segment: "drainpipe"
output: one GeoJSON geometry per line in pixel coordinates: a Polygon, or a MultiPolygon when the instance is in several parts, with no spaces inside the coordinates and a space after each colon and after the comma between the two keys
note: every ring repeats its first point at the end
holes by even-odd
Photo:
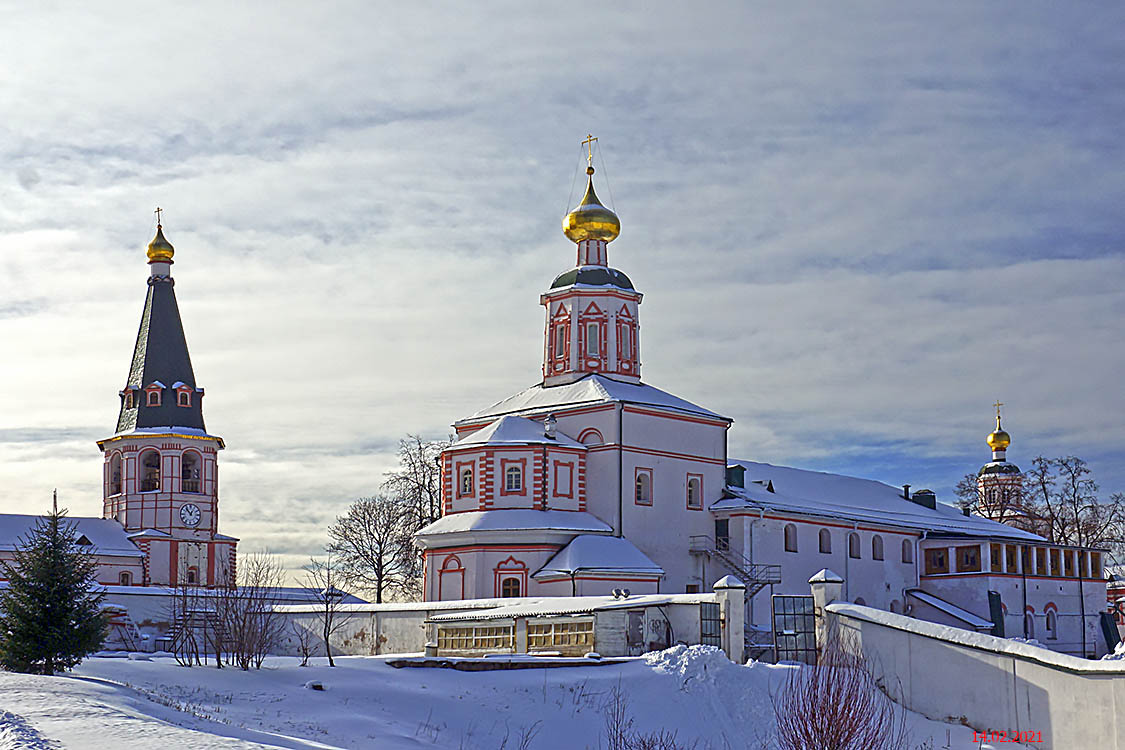
{"type": "Polygon", "coordinates": [[[623,437],[623,404],[619,401],[616,406],[617,414],[618,468],[617,517],[615,527],[615,536],[621,538],[623,534],[622,528],[623,524],[623,448],[624,444],[623,437]]]}
{"type": "Polygon", "coordinates": [[[1081,620],[1082,646],[1082,658],[1086,658],[1087,652],[1087,645],[1085,627],[1085,619],[1086,615],[1084,605],[1082,572],[1080,569],[1078,583],[1081,620]]]}

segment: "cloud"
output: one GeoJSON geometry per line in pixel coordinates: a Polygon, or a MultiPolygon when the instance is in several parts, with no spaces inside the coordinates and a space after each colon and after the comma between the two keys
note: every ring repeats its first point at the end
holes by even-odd
{"type": "Polygon", "coordinates": [[[962,1],[924,8],[873,2],[837,8],[756,3],[527,6],[502,2],[461,14],[418,6],[286,4],[274,13],[202,3],[177,10],[174,23],[150,23],[144,5],[61,5],[9,13],[0,40],[14,68],[0,68],[9,105],[0,128],[0,155],[16,178],[0,185],[0,429],[7,440],[0,509],[14,510],[58,484],[76,513],[99,513],[101,457],[91,440],[111,432],[142,305],[147,272],[143,255],[158,204],[176,253],[176,289],[210,428],[224,437],[222,527],[251,550],[272,543],[294,565],[324,542],[326,525],[354,498],[374,491],[406,432],[442,437],[450,422],[539,380],[542,327],[538,294],[575,256],[558,229],[586,132],[599,135],[598,193],[614,202],[624,227],[609,256],[644,291],[642,342],[645,380],[735,418],[730,454],[948,489],[986,458],[991,401],[1006,401],[1015,457],[1073,452],[1090,457],[1105,488],[1125,488],[1120,396],[1123,227],[1120,123],[1125,117],[1119,34],[1125,10],[1095,3],[1011,9],[962,1]]]}

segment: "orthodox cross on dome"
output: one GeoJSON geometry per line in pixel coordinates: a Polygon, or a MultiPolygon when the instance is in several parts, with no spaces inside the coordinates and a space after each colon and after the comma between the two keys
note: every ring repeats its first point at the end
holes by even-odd
{"type": "Polygon", "coordinates": [[[162,208],[158,207],[157,207],[154,212],[156,214],[157,218],[158,226],[162,225],[161,224],[161,220],[162,208]]]}
{"type": "Polygon", "coordinates": [[[1004,404],[998,400],[993,404],[994,408],[995,406],[998,423],[1001,417],[1001,408],[1004,404]]]}
{"type": "Polygon", "coordinates": [[[593,136],[592,134],[588,134],[587,138],[582,141],[582,145],[587,147],[588,153],[588,168],[592,168],[592,149],[593,143],[598,141],[598,138],[593,136]]]}

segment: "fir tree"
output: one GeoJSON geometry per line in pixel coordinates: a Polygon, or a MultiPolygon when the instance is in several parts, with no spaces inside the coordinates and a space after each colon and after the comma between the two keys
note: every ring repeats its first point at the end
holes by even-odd
{"type": "Polygon", "coordinates": [[[10,671],[50,675],[73,667],[87,655],[99,649],[105,638],[107,623],[101,609],[103,594],[96,587],[96,561],[76,541],[76,524],[65,519],[66,511],[59,511],[56,502],[50,514],[39,519],[33,529],[15,550],[13,561],[0,563],[9,582],[8,588],[0,597],[0,666],[10,671]]]}

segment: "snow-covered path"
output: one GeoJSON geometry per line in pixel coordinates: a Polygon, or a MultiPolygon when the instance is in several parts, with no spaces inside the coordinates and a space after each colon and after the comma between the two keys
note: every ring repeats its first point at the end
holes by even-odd
{"type": "MultiPolygon", "coordinates": [[[[0,750],[23,748],[187,748],[374,748],[378,750],[515,750],[522,735],[531,734],[530,750],[581,750],[606,746],[601,736],[607,704],[617,690],[628,700],[628,711],[638,729],[676,731],[681,740],[700,740],[700,747],[753,749],[774,730],[769,691],[784,676],[786,668],[759,664],[742,667],[707,649],[679,647],[620,665],[579,668],[468,672],[440,669],[393,669],[381,657],[341,657],[336,668],[325,667],[322,660],[304,669],[289,657],[270,658],[264,670],[247,672],[209,667],[183,668],[167,657],[146,661],[100,658],[86,660],[73,675],[47,678],[0,673],[0,750]],[[324,692],[303,687],[310,679],[323,682],[324,692]]],[[[935,749],[948,745],[954,750],[975,749],[970,730],[911,717],[916,743],[932,737],[935,749]]]]}

